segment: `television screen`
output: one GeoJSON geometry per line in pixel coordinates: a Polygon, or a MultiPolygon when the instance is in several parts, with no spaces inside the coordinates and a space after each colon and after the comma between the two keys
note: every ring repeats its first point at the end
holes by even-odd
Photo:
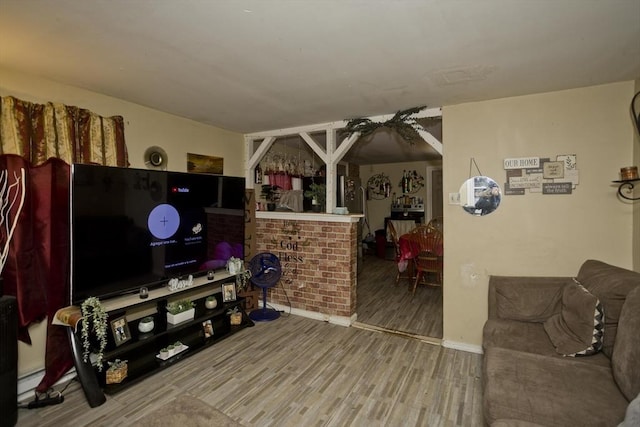
{"type": "Polygon", "coordinates": [[[112,167],[73,164],[71,188],[71,236],[72,256],[71,303],[78,303],[90,296],[105,298],[129,292],[137,292],[141,286],[151,287],[163,285],[170,279],[222,268],[231,256],[243,258],[244,230],[244,178],[112,167]]]}

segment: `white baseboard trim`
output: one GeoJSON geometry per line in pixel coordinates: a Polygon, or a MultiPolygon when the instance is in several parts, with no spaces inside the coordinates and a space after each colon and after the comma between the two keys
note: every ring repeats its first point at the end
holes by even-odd
{"type": "MultiPolygon", "coordinates": [[[[316,320],[323,321],[341,326],[349,327],[357,320],[357,314],[352,315],[351,317],[330,315],[296,308],[290,308],[287,306],[275,303],[268,302],[267,305],[275,309],[276,310],[291,314],[316,320]]],[[[260,307],[262,307],[262,302],[259,303],[260,307]]]]}
{"type": "Polygon", "coordinates": [[[482,346],[475,345],[447,340],[442,340],[442,347],[473,353],[479,354],[483,354],[482,346]]]}
{"type": "MultiPolygon", "coordinates": [[[[44,369],[24,376],[18,379],[17,392],[19,402],[32,400],[35,396],[35,389],[44,377],[45,373],[44,369]]],[[[72,368],[59,380],[53,386],[63,384],[75,378],[76,374],[75,368],[72,368]]]]}

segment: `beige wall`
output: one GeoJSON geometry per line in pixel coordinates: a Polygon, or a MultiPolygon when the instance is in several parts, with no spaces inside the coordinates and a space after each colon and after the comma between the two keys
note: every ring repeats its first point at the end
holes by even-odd
{"type": "MultiPolygon", "coordinates": [[[[191,153],[224,157],[224,174],[235,176],[244,176],[244,135],[209,126],[121,100],[46,80],[0,68],[0,95],[6,96],[10,95],[30,102],[59,102],[88,109],[103,116],[120,115],[125,119],[125,135],[131,167],[144,168],[143,154],[146,148],[154,145],[162,147],[169,156],[168,170],[186,171],[186,153],[191,153]]],[[[30,328],[33,345],[19,344],[19,360],[18,373],[20,377],[44,369],[44,337],[47,325],[43,322],[30,328]]]]}
{"type": "Polygon", "coordinates": [[[616,196],[616,188],[611,181],[619,178],[619,169],[632,161],[634,145],[629,105],[634,89],[633,81],[585,88],[443,107],[443,128],[444,152],[443,169],[444,193],[457,192],[462,182],[468,178],[470,158],[475,158],[480,170],[500,183],[505,181],[503,158],[576,154],[581,181],[572,195],[527,194],[523,196],[504,196],[498,211],[483,217],[470,216],[459,207],[444,203],[444,214],[447,224],[445,236],[444,307],[444,341],[480,346],[482,325],[487,317],[487,284],[489,275],[575,275],[584,260],[593,258],[632,269],[633,204],[620,202],[616,196]]]}
{"type": "Polygon", "coordinates": [[[150,146],[159,146],[166,151],[169,159],[168,169],[175,171],[186,171],[186,153],[191,153],[224,157],[224,175],[244,176],[244,142],[243,135],[199,123],[118,99],[46,80],[0,68],[0,95],[9,95],[32,102],[59,102],[88,109],[102,116],[123,115],[125,122],[125,135],[131,167],[144,168],[143,153],[150,146]]]}
{"type": "MultiPolygon", "coordinates": [[[[633,206],[633,231],[634,229],[633,238],[633,269],[636,271],[640,271],[640,202],[635,202],[633,206]]],[[[626,166],[634,165],[640,167],[640,136],[639,131],[634,131],[633,158],[633,163],[626,166]]],[[[640,92],[640,79],[635,81],[634,94],[640,92]]],[[[640,197],[640,185],[636,185],[635,197],[640,197]]],[[[640,104],[640,102],[636,102],[636,106],[640,104]]],[[[636,113],[640,113],[637,108],[636,109],[636,113]]]]}

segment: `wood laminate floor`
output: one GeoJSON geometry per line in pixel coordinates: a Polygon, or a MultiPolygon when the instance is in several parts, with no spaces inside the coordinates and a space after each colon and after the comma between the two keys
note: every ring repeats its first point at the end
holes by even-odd
{"type": "Polygon", "coordinates": [[[34,410],[20,409],[18,426],[127,426],[179,395],[189,394],[246,426],[482,426],[481,355],[444,348],[395,334],[339,326],[297,316],[284,316],[277,320],[248,328],[113,396],[108,396],[105,404],[93,409],[88,406],[78,382],[73,382],[65,392],[65,403],[34,410]]]}
{"type": "Polygon", "coordinates": [[[399,286],[395,285],[397,270],[395,262],[370,255],[364,255],[363,266],[358,274],[357,291],[357,320],[359,324],[368,325],[392,331],[397,331],[423,337],[435,338],[437,342],[443,337],[442,308],[442,287],[419,285],[414,297],[409,290],[409,280],[401,280],[399,286]]]}

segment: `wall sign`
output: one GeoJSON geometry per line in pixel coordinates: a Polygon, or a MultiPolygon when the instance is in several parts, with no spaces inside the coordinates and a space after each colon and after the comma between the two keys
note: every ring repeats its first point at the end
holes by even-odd
{"type": "Polygon", "coordinates": [[[525,158],[510,158],[504,160],[504,170],[514,169],[533,168],[538,168],[540,160],[538,157],[529,157],[525,158]]]}
{"type": "Polygon", "coordinates": [[[571,194],[579,183],[579,172],[577,166],[577,156],[573,154],[562,154],[553,158],[529,157],[504,159],[504,168],[506,172],[506,181],[504,187],[504,195],[523,195],[527,193],[540,193],[546,195],[571,194]]]}
{"type": "Polygon", "coordinates": [[[299,248],[310,246],[312,242],[307,238],[303,239],[300,235],[300,225],[295,221],[284,221],[284,227],[279,231],[286,237],[282,238],[271,237],[271,242],[280,260],[282,267],[282,276],[281,281],[285,284],[291,286],[297,282],[299,287],[304,287],[303,283],[296,280],[300,272],[299,265],[305,263],[305,258],[300,253],[299,248]]]}

